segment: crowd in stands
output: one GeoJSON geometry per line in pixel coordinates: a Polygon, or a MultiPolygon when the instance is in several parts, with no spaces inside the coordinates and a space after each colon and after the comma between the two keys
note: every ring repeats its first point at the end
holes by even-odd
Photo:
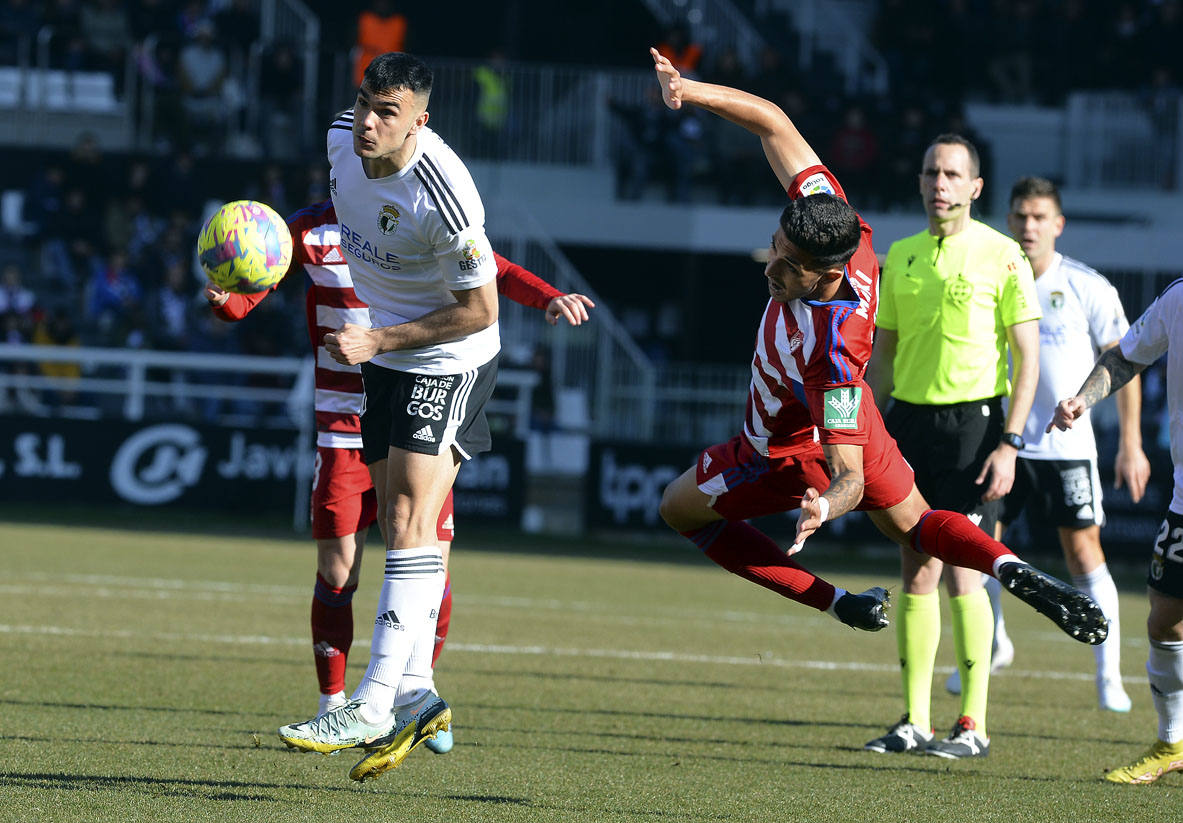
{"type": "MultiPolygon", "coordinates": [[[[87,134],[67,153],[35,152],[6,169],[4,188],[22,192],[25,224],[0,252],[0,318],[5,340],[169,349],[297,353],[304,351],[297,280],[287,296],[268,301],[249,325],[216,324],[194,296],[193,242],[210,201],[255,197],[286,213],[327,196],[323,158],[313,150],[298,150],[305,59],[287,42],[260,47],[259,3],[249,0],[8,0],[0,5],[0,65],[27,64],[39,32],[49,31],[50,66],[73,71],[108,71],[122,85],[126,67],[153,91],[154,141],[149,151],[113,154],[87,134]],[[252,111],[267,118],[250,161],[227,144],[228,119],[252,111]],[[260,101],[244,100],[243,66],[258,59],[260,101]]],[[[953,130],[974,138],[961,108],[969,100],[1060,105],[1071,88],[1119,88],[1149,95],[1174,93],[1183,71],[1183,0],[932,0],[881,0],[869,39],[890,68],[887,93],[850,92],[832,57],[817,49],[810,70],[802,70],[795,41],[784,18],[759,21],[770,47],[757,55],[741,55],[699,40],[689,27],[661,30],[638,3],[636,26],[624,26],[612,43],[562,42],[565,55],[592,68],[644,68],[643,42],[655,42],[686,74],[752,91],[779,103],[841,179],[859,210],[918,210],[916,179],[918,160],[934,134],[953,130]]],[[[759,145],[717,118],[665,110],[652,88],[648,101],[614,100],[618,198],[761,205],[783,199],[767,170],[759,145]]],[[[349,56],[348,73],[354,80],[366,53],[402,46],[450,57],[490,57],[489,41],[426,36],[446,8],[367,0],[334,15],[339,3],[312,2],[322,20],[323,51],[349,56]]],[[[529,62],[559,46],[519,34],[538,22],[522,0],[478,11],[480,24],[506,17],[493,57],[473,72],[479,93],[472,129],[498,130],[512,105],[503,71],[507,60],[529,62]]],[[[597,2],[572,0],[563,13],[591,18],[597,2]]],[[[990,147],[979,138],[986,174],[990,147]]],[[[769,4],[741,3],[753,12],[769,4]]]]}

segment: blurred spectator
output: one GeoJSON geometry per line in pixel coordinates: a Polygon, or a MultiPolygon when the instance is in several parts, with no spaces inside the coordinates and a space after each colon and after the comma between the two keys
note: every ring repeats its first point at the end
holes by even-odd
{"type": "Polygon", "coordinates": [[[89,67],[112,74],[119,87],[123,82],[125,61],[132,44],[132,35],[129,15],[122,0],[87,0],[80,9],[79,17],[82,34],[88,50],[89,67]]]}
{"type": "Polygon", "coordinates": [[[727,48],[713,62],[709,71],[704,73],[704,78],[709,82],[749,91],[751,84],[751,76],[742,62],[734,48],[727,48]]]}
{"type": "Polygon", "coordinates": [[[304,105],[304,75],[303,66],[291,44],[285,41],[278,41],[264,52],[260,72],[260,95],[262,103],[260,125],[266,156],[275,159],[290,159],[295,156],[297,148],[303,144],[303,122],[300,116],[304,105]]]}
{"type": "Polygon", "coordinates": [[[685,25],[677,25],[670,28],[657,48],[681,73],[694,77],[698,76],[699,65],[703,56],[703,46],[692,38],[690,32],[685,25]]]}
{"type": "Polygon", "coordinates": [[[507,152],[510,144],[508,130],[510,85],[507,77],[505,56],[498,50],[494,50],[487,61],[473,69],[473,80],[477,87],[476,103],[477,151],[478,156],[500,158],[507,152]]]}
{"type": "Polygon", "coordinates": [[[355,86],[360,86],[364,72],[373,58],[383,53],[404,51],[407,34],[407,20],[403,14],[396,12],[392,0],[372,0],[369,8],[359,13],[357,25],[357,38],[354,50],[354,68],[353,77],[355,86]]]}
{"type": "Polygon", "coordinates": [[[175,18],[176,22],[173,29],[178,32],[182,40],[189,40],[198,37],[202,26],[207,23],[212,24],[206,4],[203,0],[187,0],[175,18]]]}
{"type": "Polygon", "coordinates": [[[1047,27],[1037,18],[1037,5],[1035,0],[994,0],[992,47],[993,54],[987,65],[987,72],[991,80],[994,100],[1007,103],[1028,103],[1034,99],[1033,81],[1036,44],[1046,36],[1047,27]]]}
{"type": "Polygon", "coordinates": [[[227,101],[223,96],[228,67],[226,55],[215,40],[213,23],[203,18],[193,27],[194,39],[184,45],[179,54],[179,78],[187,134],[192,148],[203,153],[215,152],[222,144],[227,120],[227,101]]]}
{"type": "Polygon", "coordinates": [[[168,263],[161,287],[152,292],[148,298],[146,315],[150,346],[154,349],[176,351],[189,351],[197,317],[193,284],[184,261],[176,259],[168,263]]]}
{"type": "Polygon", "coordinates": [[[116,249],[103,260],[96,260],[91,273],[86,302],[86,320],[95,345],[121,346],[127,343],[132,332],[137,329],[140,319],[138,315],[143,294],[142,287],[130,270],[126,253],[116,249]]]}
{"type": "Polygon", "coordinates": [[[6,0],[0,7],[0,65],[18,65],[23,60],[28,61],[32,56],[37,33],[42,24],[40,4],[36,4],[31,0],[6,0]]]}
{"type": "Polygon", "coordinates": [[[48,285],[74,292],[83,285],[91,270],[95,254],[103,242],[100,216],[91,206],[83,189],[71,188],[64,194],[62,207],[52,222],[47,223],[43,230],[41,251],[43,278],[48,285]]]}
{"type": "Polygon", "coordinates": [[[150,36],[163,40],[179,40],[180,31],[178,27],[174,1],[170,0],[135,0],[129,11],[129,22],[133,41],[138,44],[150,36]]]}
{"type": "Polygon", "coordinates": [[[609,101],[609,109],[622,121],[621,142],[616,151],[616,197],[625,200],[637,200],[643,197],[648,186],[655,178],[664,181],[667,201],[687,204],[690,200],[690,187],[694,154],[690,141],[701,138],[701,124],[691,111],[673,112],[661,104],[658,88],[647,87],[647,101],[642,104],[628,104],[614,100],[609,101]]]}
{"type": "MultiPolygon", "coordinates": [[[[4,265],[0,278],[0,315],[14,321],[6,330],[6,338],[13,329],[26,341],[31,337],[35,320],[36,297],[32,290],[23,285],[21,268],[16,262],[9,262],[4,265]]],[[[5,342],[15,342],[9,339],[5,342]]]]}
{"type": "Polygon", "coordinates": [[[238,65],[245,66],[251,47],[260,37],[260,19],[254,9],[252,0],[228,0],[230,1],[214,14],[213,19],[218,39],[230,52],[231,59],[238,65]]]}
{"type": "Polygon", "coordinates": [[[92,132],[82,132],[75,141],[65,162],[65,177],[70,187],[78,189],[86,193],[91,207],[100,212],[105,208],[107,197],[111,195],[113,187],[110,175],[110,164],[106,162],[97,138],[92,132]]]}
{"type": "Polygon", "coordinates": [[[45,5],[44,22],[51,30],[49,59],[52,67],[67,70],[81,70],[86,68],[86,46],[82,36],[80,17],[80,6],[78,0],[51,0],[45,5]]]}
{"type": "MultiPolygon", "coordinates": [[[[35,345],[80,347],[81,341],[71,311],[63,305],[53,307],[35,328],[32,341],[35,345]]],[[[52,407],[72,403],[76,399],[77,390],[69,384],[78,382],[81,376],[81,366],[75,362],[57,362],[45,361],[38,365],[43,376],[61,379],[68,382],[62,389],[43,392],[42,398],[52,407]]]]}
{"type": "Polygon", "coordinates": [[[933,136],[938,132],[928,124],[924,109],[920,105],[912,104],[905,108],[899,124],[885,130],[886,142],[884,149],[885,159],[882,164],[883,174],[880,192],[884,207],[890,210],[905,210],[913,208],[920,170],[917,164],[917,158],[922,157],[933,136]]]}
{"type": "Polygon", "coordinates": [[[879,141],[867,124],[864,110],[859,106],[855,105],[848,108],[841,124],[831,138],[825,161],[840,180],[851,204],[862,210],[870,210],[879,207],[879,199],[872,185],[874,181],[873,175],[879,161],[879,141]]]}

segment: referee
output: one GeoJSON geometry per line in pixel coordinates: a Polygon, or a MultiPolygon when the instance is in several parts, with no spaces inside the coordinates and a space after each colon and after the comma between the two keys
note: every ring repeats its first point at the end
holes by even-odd
{"type": "MultiPolygon", "coordinates": [[[[971,142],[955,134],[937,136],[925,153],[919,182],[929,228],[891,245],[882,272],[878,326],[871,383],[880,403],[894,399],[885,421],[915,473],[917,487],[934,508],[963,512],[991,537],[1015,473],[1015,463],[1038,381],[1039,307],[1031,266],[1016,241],[971,218],[971,207],[983,188],[978,152],[971,142]],[[1008,388],[1008,346],[1014,362],[1014,386],[1008,388]]],[[[883,736],[865,745],[876,752],[920,751],[949,758],[984,756],[989,752],[986,718],[993,626],[990,603],[978,571],[951,566],[944,570],[940,561],[907,549],[901,550],[903,589],[897,621],[906,715],[883,736]],[[941,632],[938,587],[943,571],[950,600],[955,650],[962,684],[961,713],[947,738],[935,739],[929,712],[935,657],[941,632]]]]}

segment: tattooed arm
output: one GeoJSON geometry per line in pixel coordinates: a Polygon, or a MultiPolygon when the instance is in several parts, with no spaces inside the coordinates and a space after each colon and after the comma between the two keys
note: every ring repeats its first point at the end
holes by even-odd
{"type": "Polygon", "coordinates": [[[808,488],[802,498],[795,542],[788,553],[793,554],[802,549],[804,541],[827,520],[832,520],[852,510],[862,500],[864,489],[863,460],[863,446],[848,444],[823,444],[822,449],[829,467],[831,482],[823,495],[814,488],[808,488]]]}
{"type": "Polygon", "coordinates": [[[1048,424],[1044,432],[1051,432],[1054,427],[1064,431],[1072,427],[1074,421],[1095,404],[1126,384],[1145,369],[1147,365],[1130,362],[1123,356],[1119,347],[1114,347],[1105,351],[1097,361],[1092,371],[1082,385],[1077,395],[1060,402],[1056,408],[1052,419],[1048,424]]]}

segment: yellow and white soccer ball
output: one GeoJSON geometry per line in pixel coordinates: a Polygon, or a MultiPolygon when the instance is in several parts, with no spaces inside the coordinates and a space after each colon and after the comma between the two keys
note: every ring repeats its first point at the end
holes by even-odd
{"type": "Polygon", "coordinates": [[[224,204],[207,220],[199,235],[197,249],[200,264],[210,280],[227,291],[238,293],[257,293],[271,288],[284,276],[291,262],[293,247],[292,237],[283,218],[266,204],[251,200],[240,200],[224,204]]]}

